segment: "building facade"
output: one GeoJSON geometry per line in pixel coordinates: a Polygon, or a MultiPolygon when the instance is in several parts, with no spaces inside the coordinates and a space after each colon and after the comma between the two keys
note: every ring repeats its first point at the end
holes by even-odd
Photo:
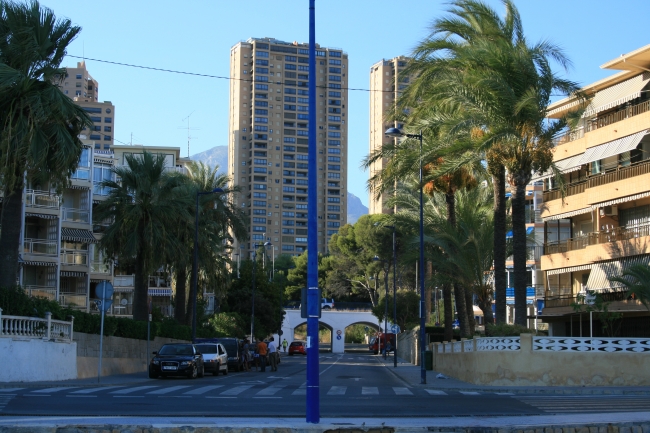
{"type": "MultiPolygon", "coordinates": [[[[612,332],[627,336],[647,336],[650,323],[649,311],[636,300],[625,298],[621,285],[608,281],[632,264],[650,264],[650,137],[648,133],[650,126],[650,73],[650,44],[603,64],[601,68],[622,71],[584,87],[583,91],[591,97],[578,126],[557,138],[554,160],[567,185],[564,197],[551,173],[543,177],[543,204],[540,209],[544,225],[544,254],[541,258],[541,269],[544,275],[545,303],[541,316],[554,336],[597,336],[612,332]],[[580,312],[592,307],[590,292],[600,292],[609,312],[621,315],[622,320],[609,322],[597,311],[591,315],[580,312]]],[[[580,103],[571,97],[549,105],[549,118],[556,118],[577,107],[580,103]]]]}
{"type": "MultiPolygon", "coordinates": [[[[386,137],[384,133],[389,127],[400,127],[401,125],[386,120],[395,107],[395,102],[409,82],[410,78],[401,73],[409,60],[407,57],[401,56],[388,60],[383,59],[370,67],[370,99],[369,104],[370,108],[369,119],[369,155],[381,149],[383,145],[395,139],[386,137]]],[[[369,193],[369,214],[392,213],[393,209],[388,208],[385,204],[388,196],[384,194],[377,198],[376,191],[372,190],[369,193]]],[[[386,160],[375,161],[370,167],[369,172],[370,179],[383,170],[386,160]]]]}
{"type": "Polygon", "coordinates": [[[285,254],[298,255],[307,250],[307,210],[308,194],[318,194],[318,248],[321,253],[326,252],[328,239],[347,221],[347,215],[348,55],[340,49],[316,47],[316,71],[309,71],[309,44],[284,42],[270,38],[253,38],[232,46],[230,56],[230,106],[228,152],[228,174],[241,190],[237,204],[248,212],[250,219],[250,235],[246,244],[235,243],[233,253],[247,257],[254,244],[261,245],[268,242],[273,255],[285,254]],[[308,123],[310,114],[315,116],[317,124],[317,154],[309,154],[308,123]],[[310,72],[316,74],[317,90],[316,113],[309,113],[309,98],[308,81],[310,72]],[[308,178],[313,175],[318,177],[317,191],[308,191],[308,178]],[[308,173],[308,160],[317,157],[318,173],[308,173]]]}

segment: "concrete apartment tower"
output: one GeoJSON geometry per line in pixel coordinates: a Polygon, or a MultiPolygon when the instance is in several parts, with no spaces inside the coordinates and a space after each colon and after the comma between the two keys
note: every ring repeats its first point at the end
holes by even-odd
{"type": "MultiPolygon", "coordinates": [[[[402,127],[396,123],[386,120],[402,90],[408,85],[409,77],[400,74],[409,60],[407,57],[400,56],[389,60],[382,60],[371,66],[370,71],[370,132],[369,151],[370,155],[381,148],[384,143],[389,143],[393,138],[386,137],[384,133],[389,127],[402,127]]],[[[383,195],[377,199],[375,190],[369,192],[369,214],[391,213],[395,210],[386,207],[386,201],[389,195],[383,195]]],[[[382,160],[372,164],[369,171],[370,178],[383,170],[386,161],[382,160]]]]}
{"type": "Polygon", "coordinates": [[[309,47],[307,43],[285,42],[270,38],[252,38],[232,46],[230,57],[230,74],[231,78],[228,150],[228,173],[241,190],[237,204],[246,211],[250,219],[250,234],[248,242],[234,245],[233,254],[241,254],[241,258],[247,258],[254,246],[267,243],[267,257],[282,254],[299,255],[307,250],[307,208],[308,194],[318,194],[318,252],[326,253],[328,240],[347,220],[347,153],[348,55],[338,48],[322,48],[317,45],[316,56],[316,71],[309,71],[309,47]],[[317,154],[309,154],[308,147],[309,92],[308,87],[309,73],[316,73],[317,90],[316,94],[317,154]],[[318,191],[308,191],[308,176],[318,176],[318,191]],[[308,173],[309,158],[318,158],[318,173],[308,173]]]}

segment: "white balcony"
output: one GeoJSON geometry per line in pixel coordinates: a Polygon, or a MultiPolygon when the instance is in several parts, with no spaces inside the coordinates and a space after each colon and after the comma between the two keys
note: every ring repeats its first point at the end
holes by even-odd
{"type": "Polygon", "coordinates": [[[26,190],[25,202],[26,206],[35,207],[45,208],[58,209],[60,204],[60,196],[52,194],[46,191],[30,190],[26,190]]]}
{"type": "Polygon", "coordinates": [[[52,286],[27,285],[24,286],[24,287],[27,294],[31,297],[38,297],[45,298],[49,300],[56,300],[56,287],[52,286]]]}
{"type": "Polygon", "coordinates": [[[134,275],[120,275],[118,276],[114,276],[114,280],[113,285],[116,287],[134,287],[134,275]]]}
{"type": "Polygon", "coordinates": [[[24,239],[24,244],[23,253],[27,254],[49,256],[56,256],[57,252],[57,240],[28,239],[24,239]]]}
{"type": "Polygon", "coordinates": [[[83,266],[88,264],[88,252],[81,252],[65,251],[61,253],[61,265],[79,265],[83,266]]]}
{"type": "Polygon", "coordinates": [[[89,223],[90,219],[90,211],[81,209],[67,208],[63,207],[63,213],[62,220],[68,222],[81,223],[85,223],[85,224],[89,223]]]}
{"type": "Polygon", "coordinates": [[[91,272],[93,273],[110,274],[111,270],[111,268],[110,264],[105,264],[107,263],[96,261],[92,261],[90,266],[91,268],[91,272]]]}

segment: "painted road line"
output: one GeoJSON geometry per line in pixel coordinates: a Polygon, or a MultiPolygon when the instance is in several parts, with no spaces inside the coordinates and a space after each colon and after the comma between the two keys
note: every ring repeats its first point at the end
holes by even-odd
{"type": "Polygon", "coordinates": [[[111,392],[111,394],[118,394],[120,395],[127,394],[147,389],[156,388],[158,388],[158,386],[139,386],[141,387],[136,387],[123,389],[111,392]]]}
{"type": "Polygon", "coordinates": [[[263,389],[259,391],[256,395],[261,397],[266,396],[272,396],[284,388],[284,385],[274,385],[263,389]]]}
{"type": "Polygon", "coordinates": [[[328,392],[327,391],[327,395],[345,395],[345,394],[347,390],[347,386],[332,386],[328,392]]]}
{"type": "Polygon", "coordinates": [[[183,386],[174,386],[160,389],[146,393],[149,395],[160,395],[170,393],[178,390],[183,389],[190,387],[190,385],[187,385],[183,386]]]}
{"type": "Polygon", "coordinates": [[[443,391],[437,390],[425,389],[425,391],[431,395],[447,395],[447,393],[443,391]]]}
{"type": "Polygon", "coordinates": [[[206,386],[195,389],[184,393],[186,395],[200,395],[217,388],[223,387],[223,385],[212,385],[210,386],[206,386]]]}
{"type": "Polygon", "coordinates": [[[393,389],[396,395],[413,395],[413,394],[408,388],[404,387],[393,387],[393,389]]]}
{"type": "Polygon", "coordinates": [[[230,389],[220,393],[221,396],[235,396],[245,391],[253,386],[254,385],[242,385],[230,389]]]}
{"type": "Polygon", "coordinates": [[[479,392],[465,391],[459,391],[460,394],[467,395],[480,395],[480,393],[479,392]]]}
{"type": "Polygon", "coordinates": [[[105,390],[113,389],[118,388],[123,388],[123,386],[111,386],[107,387],[101,387],[86,389],[76,391],[69,393],[72,394],[88,394],[105,390]]]}
{"type": "Polygon", "coordinates": [[[379,393],[378,388],[376,387],[362,387],[362,395],[378,395],[379,393]]]}
{"type": "Polygon", "coordinates": [[[74,389],[77,387],[56,387],[54,388],[49,388],[40,390],[32,391],[30,392],[33,393],[50,393],[62,391],[70,389],[74,389]]]}
{"type": "Polygon", "coordinates": [[[24,388],[0,388],[0,394],[5,394],[10,393],[21,390],[26,389],[24,388]]]}

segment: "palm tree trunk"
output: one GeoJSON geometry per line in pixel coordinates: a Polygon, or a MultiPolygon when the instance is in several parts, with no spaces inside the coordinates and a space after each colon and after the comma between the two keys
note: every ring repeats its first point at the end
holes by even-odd
{"type": "Polygon", "coordinates": [[[133,313],[133,319],[139,321],[147,321],[149,312],[148,305],[148,273],[146,269],[143,247],[139,247],[137,256],[135,261],[134,290],[133,313]]]}
{"type": "Polygon", "coordinates": [[[185,304],[187,296],[186,290],[187,286],[187,269],[181,265],[177,270],[176,275],[176,297],[175,308],[174,312],[175,320],[180,324],[185,324],[186,318],[186,304],[185,304]]]}
{"type": "MultiPolygon", "coordinates": [[[[425,323],[430,323],[432,307],[432,288],[430,284],[425,284],[425,323]]],[[[426,272],[427,277],[427,281],[431,282],[433,277],[433,265],[431,261],[426,262],[427,267],[426,272]]]]}
{"type": "Polygon", "coordinates": [[[444,316],[444,341],[451,341],[453,338],[453,324],[452,326],[453,318],[452,295],[451,287],[448,283],[443,286],[443,294],[444,316]]]}
{"type": "MultiPolygon", "coordinates": [[[[456,310],[460,326],[460,331],[462,336],[470,336],[470,331],[466,305],[465,292],[464,287],[456,283],[453,285],[454,289],[454,294],[456,302],[456,310]]],[[[447,220],[450,225],[455,228],[456,226],[455,201],[455,193],[451,186],[445,194],[447,213],[447,220]]]]}
{"type": "MultiPolygon", "coordinates": [[[[478,296],[478,305],[483,313],[484,321],[485,324],[492,323],[494,322],[491,298],[488,296],[478,296]]],[[[489,293],[490,287],[485,287],[478,293],[489,293]]],[[[487,334],[487,326],[486,328],[486,336],[487,334]]]]}
{"type": "Polygon", "coordinates": [[[502,166],[495,168],[496,173],[493,176],[494,202],[494,281],[496,320],[497,323],[506,323],[506,299],[507,277],[505,265],[506,259],[506,213],[505,190],[505,168],[502,166]]]}
{"type": "MultiPolygon", "coordinates": [[[[193,318],[194,312],[194,307],[193,298],[194,294],[192,284],[189,291],[189,295],[187,301],[186,307],[186,311],[185,324],[191,327],[193,318]]],[[[198,288],[197,286],[197,290],[198,292],[198,288]]]]}
{"type": "Polygon", "coordinates": [[[515,307],[515,323],[522,326],[527,326],[526,284],[527,280],[526,275],[526,264],[527,258],[525,216],[525,191],[527,183],[519,176],[515,182],[512,198],[513,249],[513,260],[515,307]]]}
{"type": "Polygon", "coordinates": [[[22,201],[23,183],[20,181],[12,191],[6,191],[2,205],[2,211],[0,225],[2,229],[0,232],[0,288],[4,287],[6,288],[15,286],[18,272],[18,255],[20,240],[20,236],[22,225],[22,201]]]}
{"type": "Polygon", "coordinates": [[[473,309],[474,306],[473,301],[473,293],[470,287],[465,287],[465,291],[466,307],[467,311],[470,334],[468,335],[474,335],[475,331],[475,321],[473,309]]]}

